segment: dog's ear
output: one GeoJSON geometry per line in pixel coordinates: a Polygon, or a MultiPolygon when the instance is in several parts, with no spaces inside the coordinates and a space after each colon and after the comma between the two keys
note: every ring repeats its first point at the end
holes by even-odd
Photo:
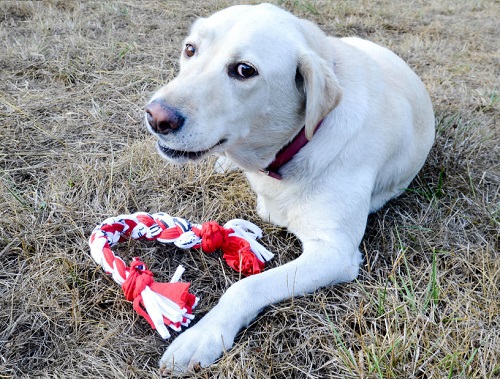
{"type": "Polygon", "coordinates": [[[298,65],[298,73],[303,77],[304,89],[306,98],[305,125],[306,139],[311,139],[319,122],[338,105],[342,97],[342,90],[334,73],[333,62],[329,63],[318,55],[313,51],[309,50],[300,54],[298,65]]]}

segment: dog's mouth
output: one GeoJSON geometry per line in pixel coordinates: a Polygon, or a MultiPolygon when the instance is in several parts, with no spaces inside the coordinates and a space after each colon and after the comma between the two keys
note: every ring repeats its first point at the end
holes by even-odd
{"type": "Polygon", "coordinates": [[[160,152],[168,158],[175,160],[195,160],[199,159],[205,155],[209,153],[217,147],[222,145],[227,142],[227,139],[223,138],[210,148],[204,150],[194,151],[180,150],[172,149],[168,147],[163,145],[158,140],[157,146],[160,152]]]}

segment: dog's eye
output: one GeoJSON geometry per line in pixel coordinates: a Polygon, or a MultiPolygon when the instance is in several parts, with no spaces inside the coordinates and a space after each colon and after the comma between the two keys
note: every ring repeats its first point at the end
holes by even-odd
{"type": "Polygon", "coordinates": [[[228,75],[236,79],[242,80],[251,78],[258,75],[258,70],[249,64],[241,62],[237,62],[239,63],[235,63],[228,66],[228,75]]]}
{"type": "Polygon", "coordinates": [[[196,51],[195,47],[191,44],[186,44],[185,47],[184,52],[187,57],[193,57],[196,51]]]}
{"type": "Polygon", "coordinates": [[[244,78],[249,78],[254,76],[257,75],[257,70],[253,67],[247,64],[243,63],[239,63],[236,68],[236,72],[239,77],[244,78]]]}

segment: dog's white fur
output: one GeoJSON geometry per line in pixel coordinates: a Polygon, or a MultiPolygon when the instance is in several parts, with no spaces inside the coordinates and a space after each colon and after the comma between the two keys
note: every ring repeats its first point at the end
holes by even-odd
{"type": "MultiPolygon", "coordinates": [[[[226,157],[244,170],[258,197],[258,213],[267,221],[286,227],[302,241],[304,251],[299,258],[284,265],[244,279],[231,286],[218,303],[205,317],[174,340],[161,359],[161,368],[184,370],[213,363],[224,351],[232,346],[236,334],[270,304],[312,292],[323,286],[353,280],[357,276],[362,257],[358,247],[363,236],[368,215],[402,192],[422,167],[434,139],[434,115],[429,95],[417,75],[394,53],[373,43],[356,38],[329,38],[314,24],[269,4],[256,6],[235,6],[195,22],[185,43],[194,45],[196,51],[192,58],[182,54],[180,72],[175,79],[155,93],[152,100],[161,99],[184,114],[186,120],[181,129],[169,134],[157,135],[159,145],[178,150],[213,153],[226,157]],[[281,171],[284,179],[279,181],[258,172],[273,160],[278,150],[294,137],[304,124],[310,141],[281,171]],[[258,69],[258,75],[242,81],[228,74],[228,66],[244,62],[258,69]],[[323,124],[313,136],[316,125],[323,119],[323,124]]],[[[178,164],[188,158],[177,158],[178,164]]]]}

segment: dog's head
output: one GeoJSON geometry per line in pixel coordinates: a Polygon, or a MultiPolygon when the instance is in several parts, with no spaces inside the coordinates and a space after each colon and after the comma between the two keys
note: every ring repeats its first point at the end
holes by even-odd
{"type": "Polygon", "coordinates": [[[146,108],[146,123],[149,129],[158,139],[158,150],[163,157],[178,163],[201,158],[209,154],[225,154],[243,169],[254,170],[267,166],[278,150],[292,138],[305,123],[307,135],[310,139],[316,126],[340,101],[341,91],[334,73],[334,59],[331,45],[324,33],[311,23],[297,18],[280,8],[267,4],[255,6],[234,6],[221,11],[208,18],[196,20],[183,45],[180,61],[180,71],[176,78],[155,93],[146,108]]]}

